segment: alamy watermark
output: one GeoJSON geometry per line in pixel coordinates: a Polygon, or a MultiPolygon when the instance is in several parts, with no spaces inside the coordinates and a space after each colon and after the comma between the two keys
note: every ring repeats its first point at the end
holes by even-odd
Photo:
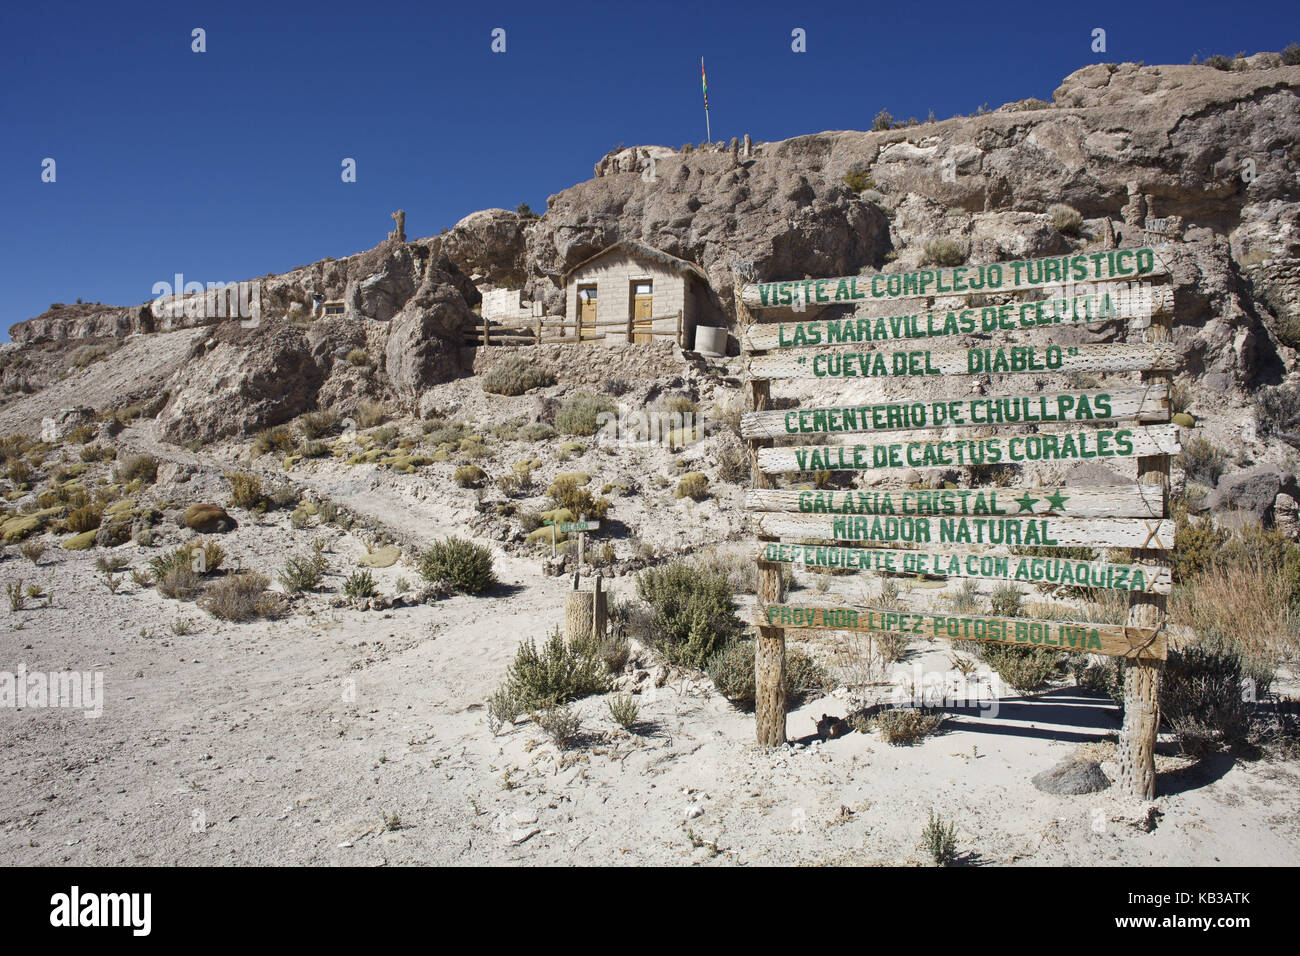
{"type": "Polygon", "coordinates": [[[200,319],[239,318],[243,327],[254,327],[259,324],[262,312],[261,284],[259,280],[236,282],[212,282],[186,281],[183,274],[176,273],[172,282],[162,281],[153,284],[152,293],[155,297],[150,307],[156,317],[200,319]]]}
{"type": "Polygon", "coordinates": [[[62,708],[82,710],[85,719],[94,719],[103,715],[103,675],[102,671],[82,672],[28,672],[25,664],[19,664],[16,672],[0,671],[0,707],[20,709],[27,708],[62,708]]]}

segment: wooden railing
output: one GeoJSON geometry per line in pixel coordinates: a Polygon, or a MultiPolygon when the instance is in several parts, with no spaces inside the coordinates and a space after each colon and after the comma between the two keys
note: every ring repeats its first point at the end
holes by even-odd
{"type": "Polygon", "coordinates": [[[464,344],[472,346],[524,346],[542,344],[578,344],[607,338],[608,333],[593,330],[608,328],[623,329],[628,343],[634,342],[635,336],[646,335],[654,337],[672,336],[680,348],[684,346],[684,331],[683,314],[680,310],[673,314],[638,320],[632,319],[584,323],[561,316],[541,316],[530,322],[526,320],[495,322],[486,318],[464,329],[464,344]],[[654,330],[653,324],[675,318],[675,330],[654,330]],[[638,322],[649,325],[649,328],[637,328],[638,322]]]}

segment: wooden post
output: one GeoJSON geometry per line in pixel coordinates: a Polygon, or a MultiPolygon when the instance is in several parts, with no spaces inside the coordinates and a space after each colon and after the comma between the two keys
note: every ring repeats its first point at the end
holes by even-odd
{"type": "Polygon", "coordinates": [[[543,332],[543,321],[541,316],[539,315],[536,321],[536,339],[535,344],[540,345],[542,340],[543,332]]]}
{"type": "Polygon", "coordinates": [[[598,588],[592,591],[573,590],[567,594],[566,603],[565,638],[567,643],[603,636],[607,628],[606,593],[598,588]]]}
{"type": "Polygon", "coordinates": [[[483,317],[483,345],[486,346],[489,344],[489,321],[487,317],[483,317]]]}
{"type": "MultiPolygon", "coordinates": [[[[783,628],[758,626],[755,647],[756,711],[756,738],[760,746],[775,747],[783,745],[786,740],[785,636],[783,628]]],[[[757,604],[760,609],[769,604],[780,604],[784,598],[780,564],[759,559],[756,563],[757,604]]],[[[758,449],[773,446],[772,438],[749,439],[752,485],[755,489],[771,489],[775,485],[758,467],[758,449]]],[[[750,411],[762,411],[768,407],[770,399],[770,384],[768,380],[755,380],[750,378],[748,402],[750,411]]],[[[738,270],[733,273],[737,328],[742,329],[755,321],[741,297],[742,278],[738,270]]],[[[759,535],[759,543],[779,539],[759,535]]],[[[679,343],[681,315],[679,310],[679,343]]]]}
{"type": "Polygon", "coordinates": [[[594,580],[594,596],[592,612],[592,626],[593,636],[598,639],[603,638],[605,629],[602,614],[605,597],[602,591],[602,576],[598,571],[594,580]]]}
{"type": "Polygon", "coordinates": [[[679,310],[676,317],[676,338],[679,348],[684,348],[683,333],[683,310],[679,310]]]}
{"type": "MultiPolygon", "coordinates": [[[[1118,759],[1122,787],[1130,797],[1149,800],[1156,797],[1154,755],[1160,720],[1158,694],[1159,690],[1160,660],[1125,660],[1123,667],[1123,677],[1125,706],[1118,748],[1118,759]]],[[[1130,592],[1126,625],[1130,627],[1164,628],[1167,598],[1164,593],[1130,592]]],[[[1161,519],[1169,514],[1170,460],[1168,455],[1140,456],[1137,467],[1139,485],[1159,485],[1162,504],[1161,519]]],[[[1146,338],[1153,343],[1167,343],[1171,337],[1172,316],[1168,313],[1154,316],[1146,338]]],[[[1168,565],[1165,552],[1153,549],[1134,550],[1134,560],[1145,564],[1168,565]]],[[[1167,370],[1142,373],[1142,381],[1172,387],[1172,376],[1167,370]]],[[[1164,548],[1172,548],[1173,541],[1162,541],[1164,548]]],[[[1165,421],[1170,414],[1166,398],[1165,421]]]]}

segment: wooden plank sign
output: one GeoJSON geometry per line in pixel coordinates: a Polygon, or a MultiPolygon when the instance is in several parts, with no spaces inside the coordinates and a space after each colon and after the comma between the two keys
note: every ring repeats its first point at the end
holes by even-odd
{"type": "Polygon", "coordinates": [[[1172,424],[1137,427],[1115,427],[1087,430],[976,438],[914,439],[906,432],[897,441],[863,444],[809,445],[759,449],[757,456],[759,468],[766,473],[907,468],[920,469],[1018,463],[1118,459],[1180,452],[1178,428],[1172,424]]]}
{"type": "Polygon", "coordinates": [[[744,413],[740,424],[743,438],[766,438],[824,433],[852,433],[963,426],[1047,424],[1122,420],[1169,421],[1168,386],[1109,390],[1076,390],[1042,394],[885,402],[872,404],[806,408],[744,413]]]}
{"type": "Polygon", "coordinates": [[[766,490],[754,489],[747,492],[744,505],[747,510],[812,514],[1021,516],[1043,514],[1066,515],[1080,518],[1163,517],[1164,501],[1159,489],[1138,485],[1094,489],[1069,487],[1049,488],[958,488],[883,490],[766,490]]]}
{"type": "Polygon", "coordinates": [[[753,325],[742,331],[742,345],[751,351],[837,345],[855,345],[886,340],[919,339],[1047,328],[1060,325],[1086,325],[1118,320],[1128,321],[1136,328],[1147,327],[1151,316],[1173,310],[1172,287],[1120,287],[1066,297],[1020,300],[1005,304],[952,310],[924,311],[877,317],[857,317],[753,325]]]}
{"type": "Polygon", "coordinates": [[[818,306],[946,295],[1007,292],[1057,286],[1070,283],[1145,280],[1170,274],[1164,249],[1117,249],[1024,261],[844,277],[746,284],[740,291],[740,301],[749,308],[794,307],[798,305],[818,306]]]}
{"type": "Polygon", "coordinates": [[[915,574],[1011,581],[1027,584],[1044,584],[1130,591],[1171,592],[1171,576],[1168,568],[1151,565],[1140,565],[1045,556],[1001,555],[979,552],[853,548],[833,545],[767,542],[758,552],[757,559],[808,567],[886,573],[915,574]]]}
{"type": "Polygon", "coordinates": [[[924,377],[963,375],[1089,372],[1125,372],[1175,369],[1179,352],[1171,345],[1140,345],[1104,344],[1073,346],[1051,345],[1008,345],[992,347],[932,349],[883,349],[863,351],[813,350],[755,355],[749,359],[748,372],[753,379],[786,379],[797,378],[830,379],[924,377]]]}
{"type": "Polygon", "coordinates": [[[898,610],[885,610],[856,606],[823,607],[768,604],[760,607],[756,624],[774,627],[862,631],[913,634],[928,638],[939,638],[1054,648],[1058,650],[1147,659],[1165,659],[1167,650],[1164,630],[1091,623],[1067,622],[954,614],[940,615],[898,610]]]}
{"type": "Polygon", "coordinates": [[[1130,548],[1171,550],[1174,539],[1174,522],[1163,518],[1094,518],[945,516],[877,515],[820,515],[773,513],[760,513],[754,516],[754,525],[759,534],[782,538],[822,541],[854,541],[924,545],[966,545],[1130,548]]]}
{"type": "MultiPolygon", "coordinates": [[[[598,530],[601,522],[594,520],[587,521],[567,522],[558,523],[556,526],[558,531],[562,533],[568,533],[585,532],[598,530]]],[[[555,522],[547,521],[543,524],[556,524],[555,522]]]]}

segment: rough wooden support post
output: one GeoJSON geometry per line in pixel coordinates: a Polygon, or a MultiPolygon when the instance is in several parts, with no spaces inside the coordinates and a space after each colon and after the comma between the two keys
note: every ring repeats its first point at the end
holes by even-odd
{"type": "Polygon", "coordinates": [[[538,315],[536,323],[536,339],[535,344],[540,345],[543,337],[543,319],[538,315]]]}
{"type": "Polygon", "coordinates": [[[606,628],[606,593],[602,591],[592,591],[574,590],[567,593],[566,606],[565,637],[567,643],[586,640],[604,635],[606,628]]]}
{"type": "MultiPolygon", "coordinates": [[[[757,630],[755,654],[756,700],[756,737],[759,746],[776,747],[786,742],[785,634],[783,628],[759,626],[757,630]]],[[[765,605],[782,603],[784,596],[780,564],[759,560],[756,564],[757,605],[761,612],[765,605]]],[[[755,439],[748,442],[751,464],[752,486],[757,489],[771,489],[775,483],[758,468],[757,458],[758,449],[772,446],[772,439],[755,439]]],[[[770,381],[750,378],[748,409],[755,411],[766,410],[770,400],[770,381]]],[[[738,332],[754,322],[753,317],[741,299],[742,277],[738,272],[733,274],[738,332]]],[[[769,536],[759,536],[759,542],[777,540],[769,536]]]]}
{"type": "Polygon", "coordinates": [[[679,348],[684,348],[683,327],[683,310],[679,310],[676,317],[676,338],[679,348]]]}
{"type": "Polygon", "coordinates": [[[489,321],[485,316],[482,323],[483,343],[486,347],[489,343],[489,321]]]}
{"type": "Polygon", "coordinates": [[[626,339],[629,344],[634,343],[634,316],[632,311],[630,309],[627,324],[627,334],[626,339]]]}
{"type": "MultiPolygon", "coordinates": [[[[1152,799],[1155,795],[1154,753],[1160,721],[1158,694],[1159,690],[1160,660],[1125,660],[1123,671],[1125,709],[1119,742],[1118,758],[1122,788],[1133,798],[1152,799]]],[[[1166,611],[1167,595],[1142,592],[1130,592],[1126,624],[1137,629],[1163,627],[1166,611]]],[[[1161,486],[1163,506],[1160,517],[1168,516],[1170,458],[1167,454],[1138,458],[1138,480],[1140,484],[1161,486]]],[[[1147,339],[1154,343],[1168,342],[1171,336],[1171,315],[1153,316],[1147,339]]],[[[1162,550],[1140,549],[1134,552],[1135,562],[1165,565],[1167,556],[1162,550]]],[[[1172,384],[1172,374],[1162,371],[1143,373],[1143,382],[1172,384]]],[[[1173,541],[1165,541],[1163,546],[1171,548],[1173,541]]]]}

